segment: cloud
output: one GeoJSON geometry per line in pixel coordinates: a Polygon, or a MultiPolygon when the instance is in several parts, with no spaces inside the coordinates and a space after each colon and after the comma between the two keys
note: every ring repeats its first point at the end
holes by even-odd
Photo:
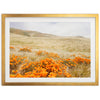
{"type": "Polygon", "coordinates": [[[52,34],[62,36],[79,36],[90,37],[90,29],[91,31],[90,27],[90,23],[88,22],[12,22],[10,23],[10,27],[11,27],[19,29],[28,30],[36,31],[44,33],[52,34]]]}

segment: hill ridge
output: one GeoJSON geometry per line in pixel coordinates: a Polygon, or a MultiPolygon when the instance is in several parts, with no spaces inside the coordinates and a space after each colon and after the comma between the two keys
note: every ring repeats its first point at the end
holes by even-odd
{"type": "Polygon", "coordinates": [[[38,37],[46,37],[50,36],[51,37],[55,37],[53,36],[57,37],[58,36],[50,34],[44,33],[43,33],[36,31],[31,31],[18,29],[12,28],[10,28],[10,33],[15,33],[16,34],[29,36],[38,37]]]}

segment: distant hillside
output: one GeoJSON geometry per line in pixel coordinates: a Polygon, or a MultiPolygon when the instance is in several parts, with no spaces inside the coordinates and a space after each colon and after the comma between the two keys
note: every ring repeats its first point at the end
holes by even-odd
{"type": "Polygon", "coordinates": [[[10,33],[12,33],[22,35],[35,37],[55,37],[55,35],[48,34],[44,33],[42,33],[35,31],[29,31],[23,30],[12,28],[10,28],[10,33]]]}

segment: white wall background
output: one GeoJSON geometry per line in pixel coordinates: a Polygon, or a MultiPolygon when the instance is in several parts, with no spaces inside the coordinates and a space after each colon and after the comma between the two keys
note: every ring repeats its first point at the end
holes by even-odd
{"type": "MultiPolygon", "coordinates": [[[[1,86],[1,73],[0,76],[0,100],[30,100],[34,99],[39,100],[66,100],[90,100],[94,99],[99,100],[100,98],[100,86],[1,86]]],[[[100,5],[99,0],[3,0],[1,1],[0,2],[0,14],[5,13],[21,13],[21,14],[25,13],[29,13],[33,14],[34,13],[41,14],[45,13],[48,14],[52,13],[57,14],[77,14],[100,14],[100,5]]],[[[1,33],[0,35],[0,49],[1,47],[1,33]]],[[[0,57],[0,65],[1,63],[1,55],[0,57]]],[[[0,74],[1,72],[1,64],[0,66],[0,74]]],[[[1,14],[0,16],[0,23],[1,21],[1,14]]],[[[1,29],[1,25],[0,27],[1,29]]],[[[0,52],[1,54],[1,50],[0,52]]],[[[100,35],[99,36],[100,38],[100,35]]]]}

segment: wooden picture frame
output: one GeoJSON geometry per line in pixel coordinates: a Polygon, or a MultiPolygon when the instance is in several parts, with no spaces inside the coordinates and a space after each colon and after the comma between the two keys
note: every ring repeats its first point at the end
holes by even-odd
{"type": "MultiPolygon", "coordinates": [[[[70,86],[77,85],[98,85],[99,69],[99,30],[98,32],[99,28],[99,25],[98,14],[2,14],[2,85],[72,85],[70,86]],[[50,79],[51,81],[52,82],[48,81],[42,81],[42,79],[39,81],[17,81],[14,82],[12,81],[13,79],[8,82],[8,80],[6,76],[8,72],[7,71],[6,66],[10,67],[7,64],[7,62],[10,62],[6,59],[7,55],[6,54],[10,52],[7,52],[7,49],[9,49],[6,42],[7,38],[10,38],[6,36],[9,31],[10,30],[7,30],[9,27],[8,28],[9,22],[16,22],[15,18],[16,19],[20,19],[24,20],[29,19],[31,21],[32,17],[33,19],[36,18],[40,18],[40,19],[44,18],[44,23],[46,18],[48,21],[48,18],[51,19],[51,20],[46,22],[50,22],[52,19],[53,17],[54,19],[53,21],[55,22],[55,18],[56,19],[63,18],[60,20],[64,22],[65,19],[70,22],[69,20],[71,19],[72,22],[77,19],[79,19],[83,21],[86,19],[88,20],[84,21],[86,22],[87,21],[91,21],[92,24],[92,22],[91,17],[92,19],[93,17],[93,23],[95,23],[91,25],[91,28],[94,28],[95,42],[93,44],[95,48],[93,49],[96,50],[92,52],[94,52],[94,56],[91,57],[95,57],[95,62],[91,61],[92,63],[90,65],[94,64],[93,65],[93,69],[91,66],[92,70],[96,70],[92,73],[94,73],[93,80],[95,81],[91,81],[92,79],[89,81],[88,78],[86,82],[84,81],[80,81],[82,79],[79,77],[78,78],[79,81],[75,81],[74,81],[73,77],[71,78],[72,82],[70,81],[66,81],[62,80],[61,82],[61,80],[58,82],[55,81],[54,78],[50,79]],[[9,21],[7,20],[12,19],[9,21]],[[53,79],[54,81],[51,80],[53,79]],[[91,19],[89,19],[87,18],[89,18],[91,19]],[[67,19],[68,18],[70,19],[67,19]],[[82,19],[83,18],[85,19],[82,19]]],[[[91,31],[91,35],[92,37],[92,33],[91,31]]],[[[56,79],[59,80],[59,78],[56,79]]],[[[16,78],[14,79],[16,80],[16,78]]]]}

